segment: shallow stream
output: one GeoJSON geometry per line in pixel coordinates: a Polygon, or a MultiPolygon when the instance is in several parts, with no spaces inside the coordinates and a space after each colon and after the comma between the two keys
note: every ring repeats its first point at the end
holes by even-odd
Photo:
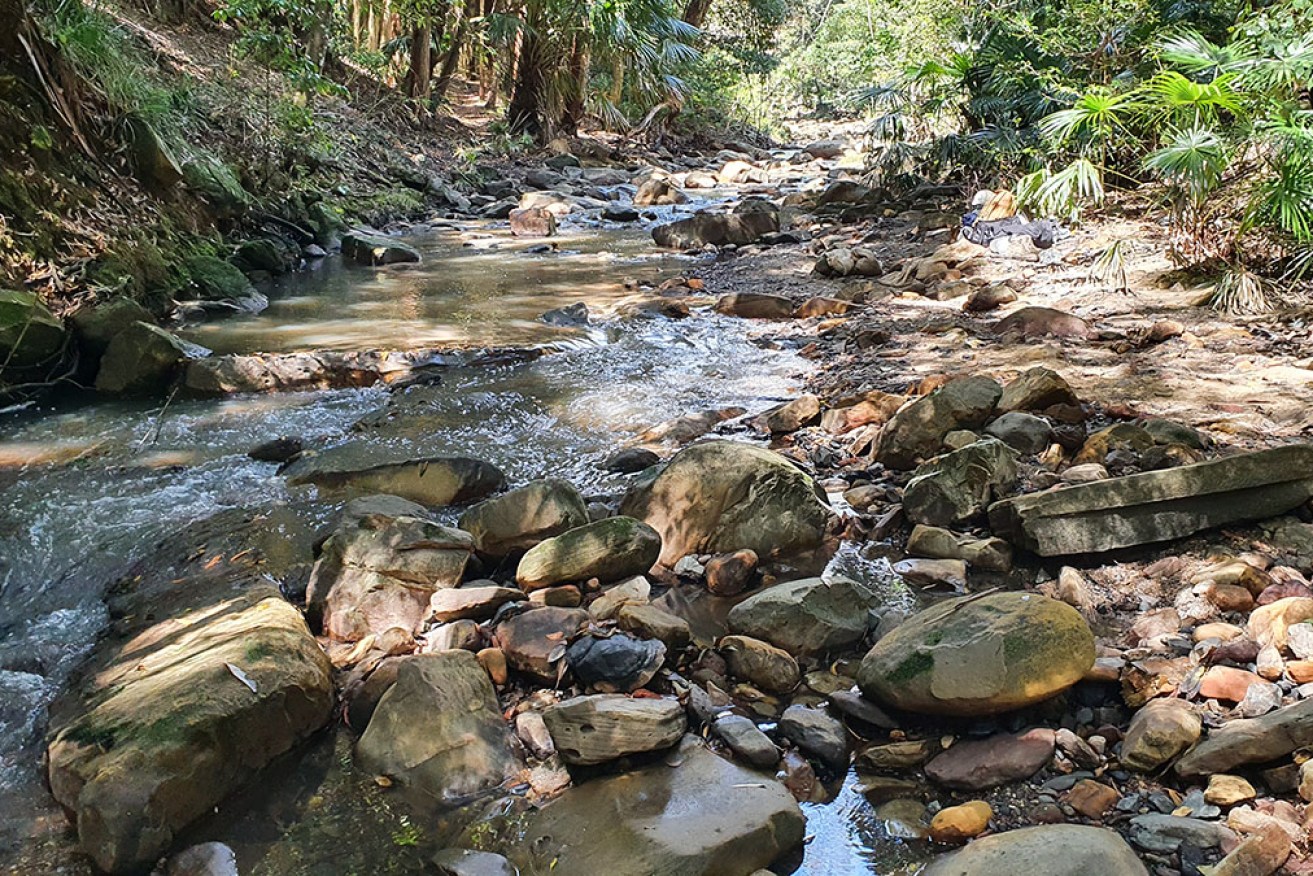
{"type": "MultiPolygon", "coordinates": [[[[74,854],[67,825],[39,782],[44,710],[106,623],[103,588],[168,532],[224,509],[296,499],[272,465],[249,460],[247,449],[274,436],[295,435],[318,447],[344,440],[357,422],[381,410],[405,413],[365,432],[377,444],[484,458],[502,468],[513,484],[548,475],[572,479],[586,495],[614,494],[624,482],[601,471],[600,462],[642,429],[680,415],[735,405],[754,413],[794,394],[806,361],[756,335],[753,324],[699,310],[683,321],[652,317],[605,319],[588,328],[547,326],[536,319],[544,311],[583,300],[598,314],[627,296],[624,280],[654,281],[682,272],[689,260],[655,252],[644,229],[602,229],[567,223],[554,251],[534,254],[499,228],[437,228],[411,240],[424,253],[424,263],[374,271],[344,265],[335,258],[277,285],[266,313],[194,326],[185,336],[220,352],[549,344],[564,351],[524,364],[446,368],[439,383],[391,392],[376,388],[147,403],[74,399],[0,419],[0,862],[15,873],[90,872],[74,854]]],[[[243,875],[422,873],[422,853],[434,837],[390,798],[350,768],[348,741],[330,734],[270,772],[258,787],[229,802],[194,838],[226,841],[239,852],[243,875]]],[[[850,777],[831,804],[807,804],[811,841],[799,872],[812,874],[902,873],[917,854],[892,836],[850,777]]],[[[848,550],[838,559],[845,573],[887,585],[887,566],[848,550]]]]}

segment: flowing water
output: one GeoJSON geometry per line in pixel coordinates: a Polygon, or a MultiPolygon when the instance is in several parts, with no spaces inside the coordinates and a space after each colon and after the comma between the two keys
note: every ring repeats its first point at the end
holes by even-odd
{"type": "MultiPolygon", "coordinates": [[[[373,388],[151,403],[74,400],[0,420],[0,862],[23,859],[10,872],[86,872],[70,849],[69,831],[39,781],[39,741],[46,707],[107,622],[103,588],[166,533],[221,510],[298,499],[272,467],[244,455],[252,445],[279,435],[298,435],[313,447],[343,441],[362,420],[370,440],[382,445],[483,457],[501,467],[513,484],[548,475],[569,478],[588,495],[615,494],[624,482],[601,471],[600,461],[647,426],[687,413],[733,405],[755,412],[795,393],[805,361],[755,336],[752,324],[699,311],[684,321],[654,317],[606,320],[592,327],[552,327],[536,320],[544,311],[581,300],[600,313],[630,294],[622,280],[658,280],[688,267],[683,257],[655,254],[644,231],[567,226],[552,252],[533,253],[501,232],[473,226],[435,229],[412,240],[425,255],[421,265],[365,271],[332,259],[275,287],[266,313],[205,324],[186,331],[187,337],[220,352],[550,344],[565,351],[520,364],[447,367],[437,383],[395,391],[373,388]]],[[[196,839],[223,839],[239,851],[245,874],[417,872],[423,833],[391,799],[351,770],[344,735],[337,733],[291,758],[199,830],[196,839]]],[[[830,804],[807,804],[814,838],[799,873],[895,873],[908,859],[849,780],[830,804]]],[[[844,572],[887,583],[887,569],[848,550],[836,561],[844,572]]]]}

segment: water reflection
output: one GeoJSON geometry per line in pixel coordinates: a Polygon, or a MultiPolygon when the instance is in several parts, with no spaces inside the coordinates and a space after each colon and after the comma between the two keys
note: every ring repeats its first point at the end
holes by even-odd
{"type": "Polygon", "coordinates": [[[282,352],[311,349],[354,350],[474,346],[520,346],[576,337],[579,329],[544,325],[536,319],[545,311],[583,300],[593,311],[604,310],[629,295],[625,280],[657,281],[687,268],[691,260],[681,255],[654,251],[648,233],[641,226],[599,234],[578,229],[550,239],[551,253],[526,252],[542,241],[516,241],[503,229],[495,229],[496,247],[474,249],[463,245],[467,235],[444,229],[404,238],[421,252],[424,261],[378,269],[353,266],[333,257],[317,264],[314,271],[284,276],[269,289],[270,306],[264,313],[208,323],[183,331],[186,338],[221,353],[282,352]]]}

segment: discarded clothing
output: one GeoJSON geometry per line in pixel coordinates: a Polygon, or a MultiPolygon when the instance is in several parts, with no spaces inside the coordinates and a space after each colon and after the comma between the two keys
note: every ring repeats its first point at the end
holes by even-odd
{"type": "Polygon", "coordinates": [[[1038,249],[1050,249],[1054,244],[1058,235],[1058,229],[1055,223],[1050,220],[1040,220],[1027,222],[1016,216],[994,221],[978,220],[963,228],[962,235],[972,242],[982,246],[988,246],[995,239],[1010,236],[1029,236],[1038,249]]]}

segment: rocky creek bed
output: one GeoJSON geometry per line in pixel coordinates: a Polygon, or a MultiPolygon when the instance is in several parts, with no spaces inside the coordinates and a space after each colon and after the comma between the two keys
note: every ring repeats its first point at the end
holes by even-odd
{"type": "MultiPolygon", "coordinates": [[[[1297,324],[1280,343],[1261,325],[1234,330],[1178,305],[1182,290],[1145,285],[1153,304],[1085,296],[1072,277],[1090,232],[1063,241],[1047,256],[952,243],[954,191],[926,190],[898,200],[849,178],[830,154],[720,155],[713,165],[642,171],[609,203],[581,191],[562,161],[550,185],[468,206],[507,216],[512,233],[551,240],[592,224],[645,220],[655,241],[697,257],[575,296],[605,307],[552,313],[577,342],[556,356],[453,356],[436,334],[396,345],[397,360],[345,343],[268,345],[279,319],[296,324],[294,297],[236,327],[220,356],[172,358],[165,372],[184,387],[164,412],[126,401],[29,418],[11,430],[10,452],[45,453],[7,485],[5,782],[15,872],[309,873],[924,874],[1263,874],[1306,871],[1305,803],[1313,794],[1313,589],[1313,447],[1297,443],[1306,415],[1279,391],[1306,384],[1297,324]],[[731,200],[670,210],[690,188],[722,186],[731,200]],[[33,781],[40,747],[45,781],[69,824],[33,781]],[[1220,353],[1240,377],[1199,372],[1220,353]]],[[[431,248],[369,233],[343,251],[396,279],[391,325],[423,324],[424,289],[446,273],[431,248]]],[[[339,307],[370,308],[347,283],[339,307]]],[[[477,231],[466,250],[500,245],[477,231]]]]}

